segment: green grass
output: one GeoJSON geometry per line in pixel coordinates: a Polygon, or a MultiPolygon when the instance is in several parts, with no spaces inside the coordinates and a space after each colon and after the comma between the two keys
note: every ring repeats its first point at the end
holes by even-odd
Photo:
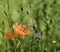
{"type": "Polygon", "coordinates": [[[60,0],[0,0],[0,52],[60,52],[60,0]],[[14,33],[14,34],[16,38],[14,41],[13,41],[7,37],[6,38],[5,32],[8,31],[12,33],[14,32],[12,27],[14,23],[17,23],[27,25],[31,33],[23,37],[19,36],[18,36],[14,33]],[[41,38],[39,39],[34,39],[35,35],[38,35],[38,33],[41,33],[41,38]]]}

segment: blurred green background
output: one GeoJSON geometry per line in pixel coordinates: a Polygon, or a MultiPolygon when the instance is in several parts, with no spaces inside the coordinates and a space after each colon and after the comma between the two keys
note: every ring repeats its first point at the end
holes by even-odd
{"type": "MultiPolygon", "coordinates": [[[[60,0],[0,0],[0,52],[60,52],[60,0]],[[32,36],[33,38],[35,34],[38,35],[35,33],[41,33],[42,37],[41,35],[42,38],[39,40],[32,40],[32,42],[28,42],[30,43],[24,46],[25,47],[21,46],[24,48],[19,47],[15,49],[14,43],[15,42],[11,40],[5,36],[5,32],[8,31],[13,32],[12,25],[16,23],[23,24],[27,25],[31,33],[32,34],[27,35],[27,36],[22,38],[24,42],[21,44],[24,44],[28,41],[32,39],[32,36]]],[[[21,37],[16,38],[20,40],[21,37]]]]}

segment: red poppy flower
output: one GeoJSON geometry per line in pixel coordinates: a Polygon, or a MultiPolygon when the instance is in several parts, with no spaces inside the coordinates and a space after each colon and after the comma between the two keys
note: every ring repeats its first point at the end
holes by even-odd
{"type": "Polygon", "coordinates": [[[17,24],[17,23],[13,25],[14,32],[17,34],[21,36],[25,36],[25,35],[30,33],[26,25],[17,24]]]}
{"type": "Polygon", "coordinates": [[[4,33],[6,34],[6,36],[13,40],[14,40],[14,34],[13,34],[9,32],[4,33]]]}

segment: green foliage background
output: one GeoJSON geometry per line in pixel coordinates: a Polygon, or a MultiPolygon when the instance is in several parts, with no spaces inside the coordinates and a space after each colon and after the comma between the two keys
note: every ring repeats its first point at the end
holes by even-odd
{"type": "MultiPolygon", "coordinates": [[[[0,51],[3,52],[14,52],[14,48],[12,47],[15,47],[11,45],[13,45],[13,42],[10,40],[5,36],[5,32],[8,31],[13,32],[12,25],[16,23],[22,24],[26,24],[30,30],[31,32],[31,34],[26,37],[25,36],[25,41],[29,41],[27,40],[31,39],[31,35],[33,37],[34,34],[37,33],[41,33],[42,35],[42,37],[40,41],[39,39],[40,43],[38,44],[36,43],[36,44],[37,48],[35,48],[37,50],[34,51],[33,47],[34,48],[33,44],[37,41],[35,39],[34,41],[33,43],[33,41],[29,43],[31,44],[27,44],[29,45],[24,47],[25,51],[26,52],[31,51],[29,52],[35,52],[36,51],[37,52],[44,52],[45,49],[46,51],[47,52],[60,52],[60,0],[0,0],[0,51]],[[56,41],[56,44],[53,44],[52,41],[56,41]],[[34,25],[36,29],[33,29],[34,25]],[[27,48],[29,47],[29,51],[27,48]],[[38,30],[38,32],[35,31],[38,30]],[[10,43],[11,41],[12,43],[12,44],[10,43]],[[28,46],[30,45],[30,47],[28,46]],[[31,47],[32,45],[32,49],[31,47]],[[9,47],[6,47],[7,46],[9,47]]],[[[20,52],[19,49],[20,51],[20,47],[17,51],[18,52],[20,52]]]]}

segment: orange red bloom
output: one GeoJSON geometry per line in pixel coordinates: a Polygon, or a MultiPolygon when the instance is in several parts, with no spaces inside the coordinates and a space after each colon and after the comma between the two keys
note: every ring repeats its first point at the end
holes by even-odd
{"type": "Polygon", "coordinates": [[[25,35],[30,33],[26,25],[22,25],[17,23],[13,25],[14,32],[20,36],[25,36],[25,35]]]}
{"type": "Polygon", "coordinates": [[[6,34],[6,36],[13,40],[14,40],[14,34],[13,34],[9,32],[4,33],[6,34]]]}

